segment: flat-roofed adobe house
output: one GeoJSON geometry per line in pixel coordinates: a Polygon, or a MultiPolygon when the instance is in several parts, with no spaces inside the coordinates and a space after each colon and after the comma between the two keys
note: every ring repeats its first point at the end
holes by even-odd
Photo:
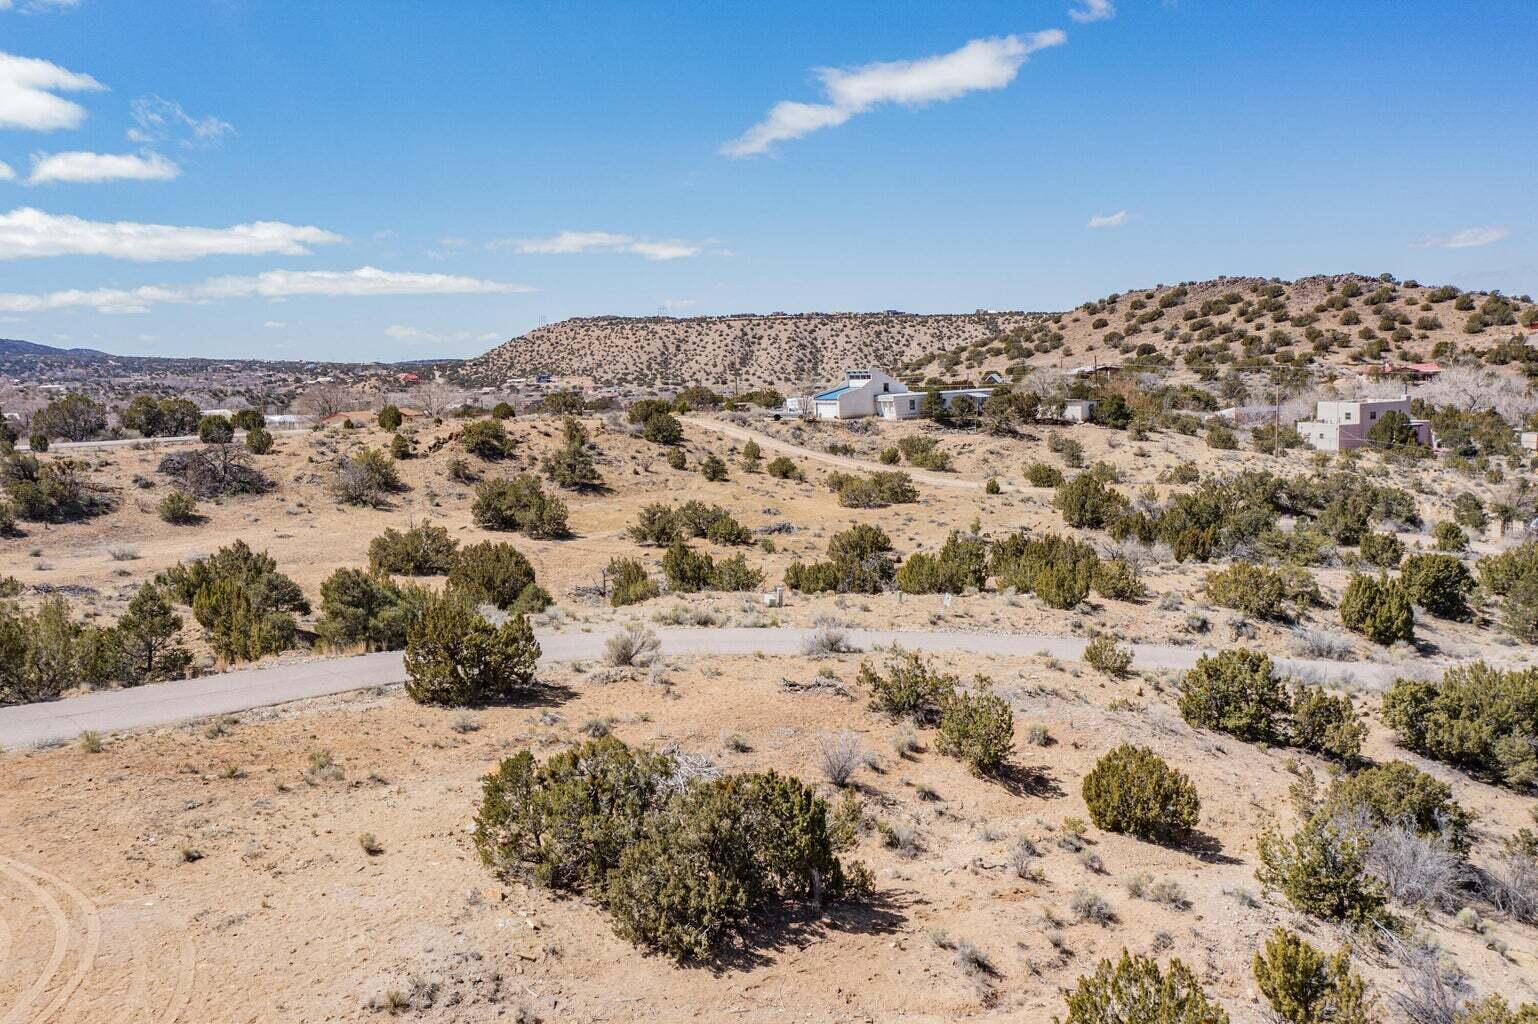
{"type": "Polygon", "coordinates": [[[813,417],[822,420],[850,419],[876,415],[876,397],[895,392],[908,392],[907,386],[884,371],[872,369],[854,369],[846,371],[844,382],[836,386],[815,394],[812,399],[813,417]]]}
{"type": "Polygon", "coordinates": [[[1316,418],[1311,421],[1301,421],[1296,424],[1297,431],[1312,447],[1324,451],[1350,450],[1370,445],[1368,435],[1373,426],[1388,412],[1399,412],[1407,418],[1418,443],[1430,447],[1434,445],[1434,435],[1428,421],[1410,418],[1410,400],[1406,397],[1390,399],[1335,401],[1321,401],[1316,404],[1316,418]]]}

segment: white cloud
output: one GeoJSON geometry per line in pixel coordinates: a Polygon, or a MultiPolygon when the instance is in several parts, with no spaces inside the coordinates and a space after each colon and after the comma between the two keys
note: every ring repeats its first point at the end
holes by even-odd
{"type": "Polygon", "coordinates": [[[829,102],[819,104],[785,101],[775,104],[763,120],[720,148],[724,156],[739,157],[764,153],[774,144],[847,122],[852,116],[886,103],[916,106],[955,99],[973,91],[1001,89],[1013,81],[1024,62],[1033,52],[1066,43],[1066,34],[1056,28],[1024,36],[1016,35],[972,40],[953,52],[914,60],[872,63],[851,69],[821,68],[815,70],[829,102]]]}
{"type": "Polygon", "coordinates": [[[263,327],[269,329],[282,329],[288,327],[287,322],[274,320],[268,320],[264,322],[263,327]]]}
{"type": "Polygon", "coordinates": [[[176,142],[186,148],[204,148],[215,145],[235,131],[231,124],[213,116],[198,118],[189,115],[179,103],[153,95],[135,99],[130,106],[135,125],[126,134],[130,140],[141,143],[176,142]]]}
{"type": "MultiPolygon", "coordinates": [[[[81,0],[25,0],[19,10],[23,13],[35,13],[54,12],[72,9],[80,5],[81,0]]],[[[14,5],[13,0],[0,0],[0,11],[13,9],[14,5]]]]}
{"type": "Polygon", "coordinates": [[[94,183],[116,180],[165,181],[174,179],[180,175],[179,165],[157,153],[146,151],[141,155],[123,154],[108,154],[74,151],[45,155],[34,155],[32,169],[28,182],[33,185],[53,182],[94,183]]]}
{"type": "Polygon", "coordinates": [[[1109,19],[1114,17],[1116,12],[1112,0],[1078,0],[1078,6],[1068,11],[1069,17],[1079,23],[1090,23],[1109,19]]]}
{"type": "Polygon", "coordinates": [[[1485,246],[1502,240],[1509,236],[1510,232],[1506,226],[1491,225],[1487,226],[1467,228],[1449,235],[1428,237],[1415,244],[1419,248],[1440,248],[1455,249],[1485,246]]]}
{"type": "Polygon", "coordinates": [[[345,242],[342,237],[314,226],[299,226],[278,222],[256,222],[223,228],[188,227],[129,222],[88,221],[74,216],[55,216],[33,208],[22,207],[0,216],[0,260],[65,255],[90,255],[141,262],[182,261],[215,255],[308,254],[307,246],[345,242]]]}
{"type": "Polygon", "coordinates": [[[685,309],[691,308],[697,305],[697,301],[692,299],[665,299],[661,304],[663,308],[669,311],[685,309]]]}
{"type": "Polygon", "coordinates": [[[410,343],[453,344],[460,344],[473,341],[484,344],[504,340],[503,335],[495,332],[475,332],[465,331],[446,333],[436,333],[410,326],[398,324],[392,324],[383,331],[389,338],[410,343]]]}
{"type": "Polygon", "coordinates": [[[1094,229],[1114,228],[1125,225],[1130,219],[1130,214],[1125,210],[1120,210],[1113,214],[1105,215],[1094,215],[1088,220],[1087,228],[1094,229]]]}
{"type": "Polygon", "coordinates": [[[103,91],[106,87],[90,76],[69,71],[48,61],[0,52],[0,128],[46,131],[77,128],[87,114],[81,105],[57,96],[55,92],[86,92],[103,91]]]}
{"type": "Polygon", "coordinates": [[[458,295],[527,293],[534,290],[527,286],[453,275],[387,271],[367,266],[351,271],[297,271],[273,270],[258,275],[213,277],[195,285],[155,285],[129,289],[64,290],[46,293],[0,293],[0,312],[31,313],[70,308],[93,308],[102,313],[141,313],[158,304],[199,304],[240,298],[265,298],[275,300],[300,297],[373,297],[415,295],[458,295]]]}
{"type": "Polygon", "coordinates": [[[522,254],[568,254],[592,252],[619,252],[635,254],[652,261],[664,261],[700,255],[706,244],[679,240],[647,240],[624,234],[596,231],[562,231],[555,235],[545,238],[497,240],[487,244],[490,249],[511,248],[522,254]]]}
{"type": "Polygon", "coordinates": [[[15,172],[9,165],[0,160],[0,181],[6,181],[15,179],[15,172]]]}

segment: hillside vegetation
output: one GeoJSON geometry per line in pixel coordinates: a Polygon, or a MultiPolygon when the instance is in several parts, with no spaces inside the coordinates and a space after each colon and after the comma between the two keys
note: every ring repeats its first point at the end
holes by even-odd
{"type": "Polygon", "coordinates": [[[589,378],[611,384],[699,383],[757,385],[815,385],[853,366],[895,366],[978,342],[1045,320],[1047,313],[1004,312],[963,315],[922,315],[888,312],[673,318],[576,318],[545,326],[513,339],[460,367],[467,382],[490,384],[542,372],[589,378]]]}

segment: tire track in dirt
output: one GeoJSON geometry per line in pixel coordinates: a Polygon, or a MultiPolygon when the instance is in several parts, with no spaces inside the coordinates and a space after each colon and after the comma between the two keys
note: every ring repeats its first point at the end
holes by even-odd
{"type": "Polygon", "coordinates": [[[69,922],[57,900],[18,869],[12,866],[15,862],[0,855],[0,873],[12,879],[39,905],[52,922],[54,929],[54,945],[47,962],[39,976],[22,992],[17,1001],[0,1021],[0,1024],[22,1024],[29,1019],[27,1015],[30,1008],[49,987],[68,954],[70,931],[69,922]]]}
{"type": "MultiPolygon", "coordinates": [[[[48,1003],[30,1020],[29,1024],[46,1024],[67,1004],[92,970],[100,947],[101,933],[101,918],[96,904],[74,885],[42,869],[10,858],[0,857],[0,867],[9,868],[13,875],[29,879],[38,892],[45,892],[37,881],[46,882],[64,895],[74,911],[83,919],[85,935],[83,947],[77,956],[74,968],[67,980],[48,1003]]],[[[71,925],[67,915],[60,909],[60,916],[55,919],[56,927],[62,924],[66,934],[64,943],[68,944],[71,925]]]]}
{"type": "Polygon", "coordinates": [[[195,987],[196,975],[195,948],[190,938],[183,931],[178,938],[179,953],[176,978],[170,1002],[166,1010],[157,1020],[155,1024],[177,1024],[189,1007],[195,987]]]}

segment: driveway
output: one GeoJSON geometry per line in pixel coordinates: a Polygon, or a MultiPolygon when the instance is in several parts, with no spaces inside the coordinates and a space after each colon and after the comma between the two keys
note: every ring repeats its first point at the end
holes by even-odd
{"type": "MultiPolygon", "coordinates": [[[[108,733],[160,726],[366,688],[401,684],[406,679],[400,652],[385,652],[244,670],[126,689],[104,690],[57,701],[0,708],[0,747],[15,748],[73,739],[86,730],[108,733]]],[[[848,630],[845,637],[852,648],[862,650],[895,646],[937,654],[952,652],[1013,656],[1047,654],[1067,661],[1080,658],[1086,641],[1071,637],[931,631],[884,631],[848,630]]],[[[813,630],[792,628],[680,628],[657,630],[663,655],[799,655],[813,630]]],[[[1386,686],[1401,671],[1390,665],[1312,661],[1281,661],[1281,669],[1320,679],[1340,679],[1371,688],[1386,686]]],[[[606,640],[618,627],[608,632],[541,632],[542,664],[602,659],[606,640]]],[[[1181,671],[1189,668],[1204,651],[1194,647],[1140,643],[1133,646],[1135,667],[1181,671]]]]}

